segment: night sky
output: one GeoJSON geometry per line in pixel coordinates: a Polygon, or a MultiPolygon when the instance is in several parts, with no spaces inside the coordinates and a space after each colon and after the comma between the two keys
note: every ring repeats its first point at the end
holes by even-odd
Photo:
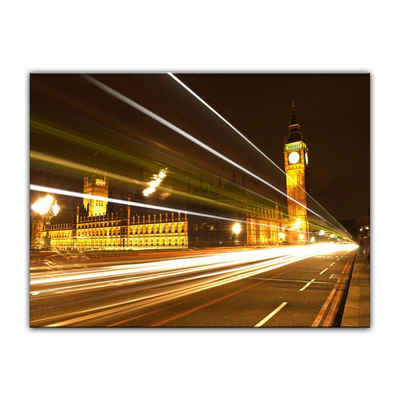
{"type": "MultiPolygon", "coordinates": [[[[292,98],[296,101],[297,117],[310,150],[311,182],[311,195],[339,220],[368,216],[370,204],[370,74],[177,74],[177,76],[249,138],[276,163],[283,168],[283,145],[288,126],[292,98]]],[[[56,126],[93,140],[99,139],[129,153],[134,153],[138,141],[145,142],[154,150],[153,159],[157,159],[159,151],[181,160],[184,169],[195,165],[206,170],[211,168],[214,173],[242,183],[238,173],[229,171],[223,161],[214,159],[187,141],[88,83],[81,75],[32,74],[30,81],[31,96],[30,107],[31,119],[47,120],[56,126]]],[[[284,190],[284,178],[219,120],[166,74],[95,74],[96,78],[162,116],[222,153],[230,157],[284,190]]],[[[97,151],[80,154],[81,148],[60,146],[49,137],[31,134],[31,147],[36,150],[68,159],[83,160],[85,164],[96,166],[100,163],[107,165],[107,160],[100,157],[97,151]]],[[[37,171],[31,169],[31,182],[35,183],[37,171]]],[[[110,169],[118,167],[109,163],[110,169]]]]}
{"type": "Polygon", "coordinates": [[[243,133],[253,141],[271,158],[282,167],[283,163],[282,146],[284,137],[287,133],[291,99],[295,99],[298,122],[302,125],[304,137],[309,144],[311,157],[311,195],[338,219],[347,219],[365,216],[369,216],[370,208],[370,78],[369,74],[229,74],[208,75],[198,74],[177,75],[243,133]]]}

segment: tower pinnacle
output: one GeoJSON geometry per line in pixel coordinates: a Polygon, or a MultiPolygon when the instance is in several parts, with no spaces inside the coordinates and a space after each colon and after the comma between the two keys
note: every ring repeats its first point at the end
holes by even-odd
{"type": "Polygon", "coordinates": [[[296,112],[296,108],[295,101],[296,100],[292,99],[291,106],[291,112],[290,125],[295,124],[297,123],[296,112]]]}
{"type": "Polygon", "coordinates": [[[297,121],[296,110],[295,100],[293,99],[292,98],[291,105],[291,115],[288,127],[288,134],[286,138],[286,143],[294,142],[303,140],[303,136],[301,126],[297,121]]]}

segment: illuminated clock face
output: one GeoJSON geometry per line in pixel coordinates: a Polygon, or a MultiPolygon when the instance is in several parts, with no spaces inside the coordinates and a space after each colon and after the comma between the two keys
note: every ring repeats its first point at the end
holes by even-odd
{"type": "Polygon", "coordinates": [[[291,152],[288,157],[289,161],[290,164],[294,164],[298,162],[300,158],[300,157],[298,152],[291,152]]]}

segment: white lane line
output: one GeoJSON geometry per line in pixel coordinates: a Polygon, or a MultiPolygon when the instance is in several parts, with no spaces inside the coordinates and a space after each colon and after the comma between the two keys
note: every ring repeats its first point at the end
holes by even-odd
{"type": "Polygon", "coordinates": [[[257,328],[262,326],[275,315],[283,308],[289,303],[286,302],[284,302],[264,318],[257,323],[254,327],[258,327],[257,328]]]}
{"type": "Polygon", "coordinates": [[[299,291],[303,291],[315,281],[315,279],[310,280],[306,285],[305,285],[300,289],[299,290],[299,291]]]}
{"type": "Polygon", "coordinates": [[[320,273],[320,275],[321,275],[327,271],[329,269],[327,268],[323,269],[320,273]]]}

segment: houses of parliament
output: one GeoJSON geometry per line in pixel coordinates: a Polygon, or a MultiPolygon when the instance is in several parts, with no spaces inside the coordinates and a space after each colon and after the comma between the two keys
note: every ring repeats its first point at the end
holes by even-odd
{"type": "Polygon", "coordinates": [[[185,213],[169,212],[137,212],[133,206],[121,206],[118,211],[111,211],[107,204],[109,193],[109,179],[103,176],[85,176],[83,180],[83,194],[104,197],[104,201],[84,198],[81,204],[76,207],[75,215],[72,222],[62,224],[52,223],[51,219],[36,215],[31,216],[31,249],[64,250],[125,250],[178,248],[240,245],[245,246],[257,246],[276,245],[282,242],[302,244],[308,241],[309,232],[306,206],[307,202],[305,192],[308,188],[308,180],[309,162],[308,147],[303,138],[301,126],[297,121],[294,103],[292,103],[291,115],[284,147],[284,160],[287,194],[297,202],[288,199],[285,212],[277,205],[273,208],[260,208],[248,211],[240,218],[247,223],[241,224],[239,231],[232,230],[232,224],[225,221],[212,221],[208,218],[192,216],[185,213]]]}

